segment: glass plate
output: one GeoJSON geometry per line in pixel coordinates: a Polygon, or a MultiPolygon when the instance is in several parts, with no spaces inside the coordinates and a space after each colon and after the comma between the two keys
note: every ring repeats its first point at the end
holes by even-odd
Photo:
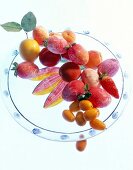
{"type": "MultiPolygon", "coordinates": [[[[18,50],[15,49],[12,55],[7,57],[5,60],[5,63],[3,63],[3,73],[1,76],[1,80],[2,96],[5,104],[8,110],[14,119],[18,123],[27,130],[36,135],[43,138],[56,141],[74,141],[91,138],[103,132],[104,131],[95,130],[90,127],[88,122],[84,127],[79,126],[74,122],[70,123],[63,119],[62,112],[64,109],[68,109],[70,103],[65,101],[53,107],[45,109],[44,110],[43,105],[48,95],[36,96],[32,94],[33,90],[39,82],[35,81],[22,79],[14,76],[14,72],[11,70],[13,61],[19,63],[23,61],[19,54],[18,50]]],[[[108,58],[113,58],[117,59],[120,63],[120,68],[116,75],[113,78],[117,86],[119,91],[120,97],[119,99],[112,98],[112,101],[110,105],[104,108],[100,109],[100,114],[99,118],[106,123],[107,129],[119,118],[128,100],[129,90],[129,79],[128,74],[125,69],[123,63],[123,57],[118,53],[113,50],[108,43],[101,42],[101,41],[95,38],[95,36],[89,34],[89,32],[84,32],[82,33],[76,33],[77,37],[77,42],[81,44],[88,50],[96,50],[100,51],[102,55],[104,60],[108,58]]],[[[39,62],[37,59],[36,63],[41,67],[43,67],[39,62]]],[[[63,61],[56,66],[61,66],[63,61]]]]}

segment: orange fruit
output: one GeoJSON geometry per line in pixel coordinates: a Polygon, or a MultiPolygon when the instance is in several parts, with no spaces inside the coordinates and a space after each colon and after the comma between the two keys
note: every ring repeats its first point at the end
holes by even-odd
{"type": "Polygon", "coordinates": [[[76,141],[76,149],[79,151],[84,151],[86,147],[87,143],[87,140],[83,140],[79,141],[76,141]]]}
{"type": "Polygon", "coordinates": [[[79,105],[80,109],[84,111],[87,110],[91,109],[93,107],[92,103],[88,100],[81,100],[79,103],[79,105]]]}
{"type": "Polygon", "coordinates": [[[76,35],[73,31],[69,30],[66,30],[62,32],[62,35],[65,40],[69,43],[71,43],[69,44],[75,43],[76,39],[76,35]]]}
{"type": "Polygon", "coordinates": [[[42,26],[37,26],[33,31],[33,38],[37,41],[39,45],[43,45],[45,40],[48,39],[49,35],[48,31],[42,26]]]}
{"type": "Polygon", "coordinates": [[[89,68],[96,68],[102,61],[102,56],[100,52],[98,51],[90,50],[92,51],[88,51],[89,56],[89,60],[87,64],[85,66],[89,68]]]}
{"type": "Polygon", "coordinates": [[[76,123],[80,126],[84,126],[86,123],[86,121],[84,117],[83,112],[79,111],[80,112],[77,112],[75,119],[76,123]]]}
{"type": "Polygon", "coordinates": [[[73,122],[75,119],[75,115],[69,110],[64,110],[62,114],[63,118],[66,120],[70,122],[73,122]]]}
{"type": "Polygon", "coordinates": [[[79,105],[79,101],[75,101],[70,104],[69,109],[70,111],[75,112],[80,110],[79,105]]]}
{"type": "Polygon", "coordinates": [[[84,114],[84,118],[88,121],[90,121],[94,119],[98,116],[99,116],[99,112],[100,113],[98,109],[96,108],[92,108],[90,109],[85,111],[84,114]]]}
{"type": "Polygon", "coordinates": [[[24,60],[31,62],[32,62],[36,61],[34,60],[37,59],[38,56],[40,51],[40,47],[37,41],[32,39],[27,39],[23,40],[20,44],[19,49],[20,54],[24,60]]]}
{"type": "Polygon", "coordinates": [[[102,130],[106,129],[106,126],[104,122],[98,119],[92,119],[94,120],[90,121],[90,126],[94,129],[98,130],[102,130]]]}

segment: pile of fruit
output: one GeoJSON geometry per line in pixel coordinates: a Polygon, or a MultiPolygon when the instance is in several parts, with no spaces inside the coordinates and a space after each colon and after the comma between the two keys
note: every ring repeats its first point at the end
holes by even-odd
{"type": "MultiPolygon", "coordinates": [[[[33,95],[40,95],[49,94],[45,102],[43,107],[46,108],[52,107],[58,104],[64,100],[70,103],[69,107],[62,111],[62,115],[65,120],[69,122],[76,122],[80,126],[84,126],[88,121],[92,128],[98,130],[102,130],[106,129],[106,124],[97,117],[101,114],[99,109],[108,106],[111,102],[112,97],[119,99],[119,92],[115,83],[112,77],[118,72],[119,68],[119,63],[117,59],[112,58],[104,60],[102,55],[100,51],[94,50],[86,49],[80,44],[76,40],[76,33],[70,30],[65,30],[62,32],[48,32],[47,29],[42,26],[36,26],[36,19],[32,12],[28,12],[22,19],[20,24],[13,22],[6,23],[1,26],[8,31],[18,31],[23,30],[26,32],[27,38],[20,43],[19,49],[20,55],[24,61],[21,63],[13,63],[12,71],[14,69],[14,75],[24,79],[28,79],[36,81],[40,81],[37,86],[33,90],[33,95]],[[37,59],[42,66],[42,69],[36,64],[37,59]],[[32,32],[32,38],[28,38],[28,32],[32,32]],[[62,59],[65,59],[65,63],[62,62],[62,59]]],[[[76,147],[79,151],[83,151],[85,149],[87,142],[86,140],[76,141],[76,147]]]]}

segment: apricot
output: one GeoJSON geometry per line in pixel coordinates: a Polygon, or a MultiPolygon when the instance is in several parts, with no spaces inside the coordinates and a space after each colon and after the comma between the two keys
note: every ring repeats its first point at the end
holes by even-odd
{"type": "Polygon", "coordinates": [[[84,111],[87,110],[91,109],[93,106],[93,104],[88,100],[81,100],[79,103],[79,108],[84,111]]]}
{"type": "Polygon", "coordinates": [[[76,64],[72,62],[68,62],[64,64],[60,67],[59,72],[59,74],[62,78],[64,81],[70,82],[70,81],[78,79],[81,73],[81,71],[79,65],[76,64]]]}
{"type": "Polygon", "coordinates": [[[39,45],[43,45],[45,40],[49,37],[49,34],[47,30],[42,26],[37,26],[33,31],[33,38],[37,41],[39,45]]]}
{"type": "Polygon", "coordinates": [[[63,118],[66,120],[70,122],[73,122],[75,119],[75,115],[69,110],[64,110],[62,114],[63,118]]]}
{"type": "Polygon", "coordinates": [[[82,111],[78,111],[80,112],[77,112],[75,119],[76,123],[80,126],[84,126],[86,123],[86,119],[85,119],[82,111]]]}
{"type": "Polygon", "coordinates": [[[76,141],[76,149],[79,151],[84,151],[87,145],[87,140],[82,140],[80,141],[76,141]]]}
{"type": "Polygon", "coordinates": [[[65,87],[62,92],[62,98],[67,101],[73,101],[77,100],[78,96],[84,93],[84,83],[82,81],[78,80],[74,80],[70,82],[65,86],[65,87]]]}
{"type": "Polygon", "coordinates": [[[76,40],[76,36],[74,32],[70,30],[66,30],[62,32],[62,35],[65,40],[70,44],[73,44],[76,40]]]}
{"type": "Polygon", "coordinates": [[[100,52],[99,51],[91,50],[92,51],[88,51],[89,56],[89,60],[87,64],[85,66],[89,68],[96,68],[102,61],[102,56],[100,52]]]}

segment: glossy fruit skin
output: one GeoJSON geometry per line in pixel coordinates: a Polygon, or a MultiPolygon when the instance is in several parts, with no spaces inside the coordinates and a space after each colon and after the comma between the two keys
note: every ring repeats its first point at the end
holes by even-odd
{"type": "Polygon", "coordinates": [[[43,45],[45,40],[49,37],[49,34],[47,30],[42,26],[38,26],[33,30],[32,34],[33,32],[33,38],[37,41],[39,45],[43,45]]]}
{"type": "Polygon", "coordinates": [[[70,61],[74,62],[75,63],[80,65],[84,65],[88,63],[87,62],[89,61],[89,58],[88,51],[84,49],[84,47],[79,44],[73,44],[68,50],[68,54],[70,61]]]}
{"type": "Polygon", "coordinates": [[[81,71],[79,65],[78,65],[73,62],[67,62],[61,66],[59,70],[59,75],[61,76],[64,81],[70,82],[70,81],[78,79],[81,73],[81,71]]]}
{"type": "Polygon", "coordinates": [[[83,140],[79,141],[76,141],[76,149],[81,152],[82,151],[84,151],[87,145],[87,140],[83,140]]]}
{"type": "Polygon", "coordinates": [[[119,98],[119,94],[118,90],[114,81],[111,77],[107,76],[103,76],[100,80],[100,82],[103,88],[112,96],[118,99],[119,98]]]}
{"type": "Polygon", "coordinates": [[[81,100],[79,103],[79,108],[84,111],[92,108],[93,106],[93,104],[88,100],[81,100]]]}
{"type": "Polygon", "coordinates": [[[109,93],[108,93],[103,89],[99,87],[91,87],[89,90],[91,94],[91,95],[88,100],[91,102],[92,102],[93,106],[94,107],[98,108],[102,108],[108,106],[111,102],[111,97],[109,93]]]}
{"type": "Polygon", "coordinates": [[[79,101],[77,100],[75,101],[74,101],[69,105],[69,109],[71,112],[75,112],[80,110],[79,105],[79,101]]]}
{"type": "Polygon", "coordinates": [[[40,51],[39,56],[39,61],[40,61],[42,65],[50,67],[57,65],[61,58],[60,54],[55,54],[49,51],[47,48],[44,48],[40,51]]]}
{"type": "Polygon", "coordinates": [[[30,62],[34,62],[38,57],[40,51],[40,47],[36,40],[30,39],[26,39],[24,40],[20,43],[19,50],[21,57],[25,60],[30,62]]]}
{"type": "Polygon", "coordinates": [[[99,109],[95,108],[91,108],[91,109],[85,111],[84,114],[84,118],[88,121],[90,121],[94,119],[98,116],[99,116],[100,112],[99,113],[99,109]]]}
{"type": "Polygon", "coordinates": [[[86,120],[85,119],[82,111],[78,111],[75,118],[76,123],[80,126],[84,126],[86,124],[86,120]]]}
{"type": "Polygon", "coordinates": [[[73,122],[75,119],[75,115],[69,110],[64,110],[62,114],[63,118],[69,122],[73,122]]]}
{"type": "Polygon", "coordinates": [[[98,119],[94,119],[90,121],[90,125],[93,129],[100,130],[105,130],[106,128],[106,126],[104,122],[98,119]]]}
{"type": "Polygon", "coordinates": [[[81,74],[81,78],[85,85],[86,84],[87,84],[89,88],[95,86],[99,86],[100,85],[99,80],[99,76],[96,70],[89,68],[87,68],[84,70],[83,71],[81,74]]]}
{"type": "Polygon", "coordinates": [[[119,64],[118,60],[111,58],[112,59],[107,59],[101,62],[98,67],[98,73],[99,75],[104,74],[108,75],[108,76],[112,77],[118,72],[119,68],[119,64]]]}
{"type": "Polygon", "coordinates": [[[36,76],[39,70],[38,66],[33,63],[25,61],[26,62],[23,62],[19,64],[18,65],[16,69],[17,73],[17,77],[18,76],[24,79],[29,79],[35,76],[35,74],[36,76]]]}
{"type": "Polygon", "coordinates": [[[82,81],[78,80],[74,80],[70,82],[65,86],[65,87],[62,92],[62,98],[67,101],[73,101],[77,100],[79,94],[80,95],[84,93],[84,83],[82,81]]]}
{"type": "Polygon", "coordinates": [[[102,61],[102,56],[100,52],[95,50],[90,50],[89,52],[88,50],[89,57],[89,61],[88,62],[85,66],[85,67],[90,68],[95,68],[93,69],[97,68],[97,67],[102,61]]]}
{"type": "Polygon", "coordinates": [[[67,41],[61,36],[59,35],[52,35],[54,36],[50,36],[47,41],[47,46],[48,50],[52,52],[53,53],[58,54],[62,54],[66,53],[67,49],[66,48],[68,45],[67,41]]]}

